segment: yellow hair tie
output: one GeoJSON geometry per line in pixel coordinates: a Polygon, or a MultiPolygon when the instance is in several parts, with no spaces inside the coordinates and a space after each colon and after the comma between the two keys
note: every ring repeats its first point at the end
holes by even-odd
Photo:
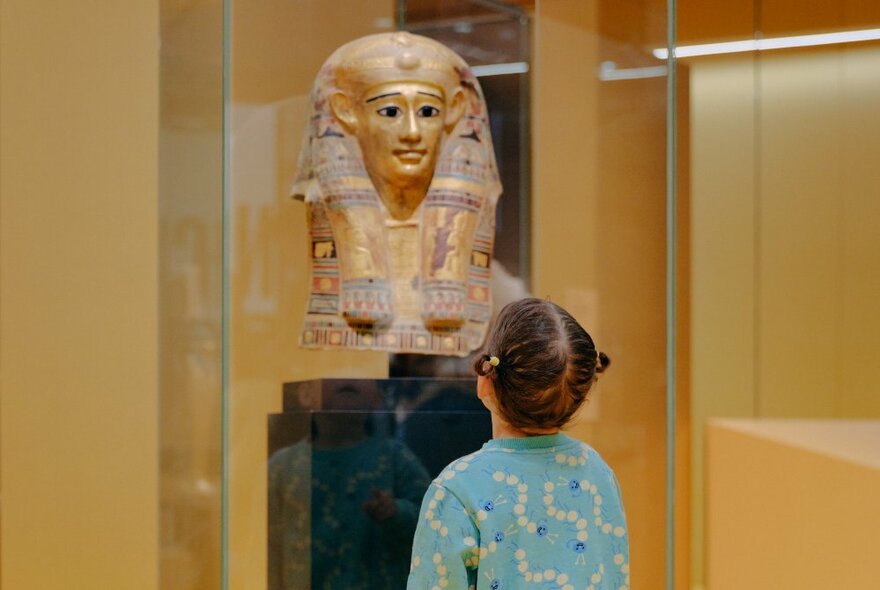
{"type": "Polygon", "coordinates": [[[500,361],[498,357],[494,356],[490,356],[488,361],[491,366],[496,367],[500,364],[500,361]]]}

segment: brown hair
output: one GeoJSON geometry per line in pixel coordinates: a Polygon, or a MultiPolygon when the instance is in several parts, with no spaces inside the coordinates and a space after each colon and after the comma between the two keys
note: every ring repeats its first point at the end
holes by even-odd
{"type": "Polygon", "coordinates": [[[478,356],[473,363],[476,373],[492,380],[500,414],[510,425],[526,432],[535,429],[559,428],[568,422],[585,400],[597,374],[602,372],[611,364],[608,356],[598,351],[589,334],[565,309],[549,301],[533,298],[527,298],[505,305],[490,330],[484,354],[478,356]]]}

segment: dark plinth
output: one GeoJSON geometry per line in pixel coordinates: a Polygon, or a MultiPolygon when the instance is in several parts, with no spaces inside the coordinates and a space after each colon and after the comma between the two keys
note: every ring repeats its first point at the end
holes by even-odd
{"type": "Polygon", "coordinates": [[[421,461],[433,478],[452,460],[476,450],[491,437],[491,424],[488,412],[476,396],[476,380],[472,378],[400,378],[383,379],[324,379],[284,383],[283,388],[283,412],[269,416],[268,454],[300,441],[312,440],[314,415],[349,413],[353,416],[366,412],[370,414],[368,427],[371,434],[386,436],[405,444],[421,461]]]}

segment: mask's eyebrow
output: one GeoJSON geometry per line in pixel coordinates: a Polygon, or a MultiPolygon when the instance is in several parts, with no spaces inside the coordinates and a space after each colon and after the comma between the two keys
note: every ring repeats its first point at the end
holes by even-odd
{"type": "Polygon", "coordinates": [[[443,100],[441,96],[429,92],[421,91],[416,92],[419,94],[430,96],[435,98],[441,101],[443,100]]]}
{"type": "Polygon", "coordinates": [[[399,95],[402,93],[398,92],[391,92],[393,93],[389,93],[378,95],[374,97],[368,99],[364,102],[369,103],[386,97],[399,95]]]}

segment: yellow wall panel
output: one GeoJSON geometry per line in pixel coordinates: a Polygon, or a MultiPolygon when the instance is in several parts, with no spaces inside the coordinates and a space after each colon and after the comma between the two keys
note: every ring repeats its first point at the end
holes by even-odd
{"type": "Polygon", "coordinates": [[[880,64],[880,47],[842,52],[841,57],[841,82],[842,92],[840,112],[841,122],[841,185],[836,193],[840,202],[841,243],[836,249],[836,263],[840,265],[838,292],[840,298],[837,317],[838,327],[832,364],[835,368],[836,395],[835,408],[839,416],[880,416],[880,395],[877,395],[880,376],[880,304],[880,241],[878,227],[880,216],[880,165],[880,64]]]}
{"type": "Polygon", "coordinates": [[[2,215],[0,219],[0,364],[2,368],[0,447],[2,454],[2,587],[12,589],[156,588],[158,579],[157,416],[158,377],[157,304],[158,3],[148,0],[132,3],[98,1],[88,4],[4,0],[0,8],[0,77],[2,215]]]}
{"type": "Polygon", "coordinates": [[[757,416],[834,416],[834,375],[839,294],[838,288],[843,270],[837,252],[841,243],[842,113],[839,54],[838,50],[760,56],[756,64],[759,106],[757,156],[760,177],[756,188],[759,206],[754,238],[758,256],[755,270],[758,283],[756,351],[758,356],[757,416]],[[827,367],[825,380],[806,367],[827,367]]]}
{"type": "Polygon", "coordinates": [[[747,60],[721,58],[690,65],[691,201],[691,330],[690,339],[691,375],[691,423],[694,429],[691,459],[692,515],[691,525],[692,575],[694,580],[702,580],[703,514],[703,428],[709,416],[750,416],[754,411],[753,387],[755,376],[754,325],[755,280],[753,272],[755,245],[749,238],[754,232],[756,200],[754,194],[754,77],[751,63],[747,60]]]}
{"type": "Polygon", "coordinates": [[[692,326],[691,330],[693,439],[693,579],[702,580],[703,427],[708,417],[863,417],[880,417],[878,352],[880,347],[880,240],[875,221],[880,215],[876,186],[880,186],[880,126],[880,46],[851,46],[688,60],[691,79],[692,263],[692,326]]]}

